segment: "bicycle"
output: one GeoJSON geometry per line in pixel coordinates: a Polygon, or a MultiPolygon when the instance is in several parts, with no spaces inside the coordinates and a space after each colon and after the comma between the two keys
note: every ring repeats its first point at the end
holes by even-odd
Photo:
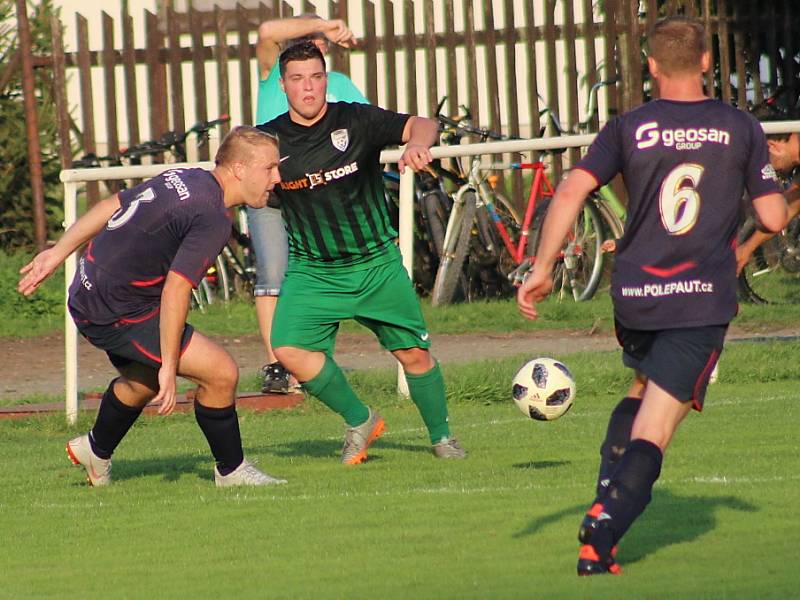
{"type": "MultiPolygon", "coordinates": [[[[479,155],[473,158],[466,182],[456,192],[445,236],[444,247],[432,297],[433,306],[453,301],[457,279],[467,256],[474,217],[477,222],[478,232],[485,238],[496,238],[500,243],[488,243],[498,248],[497,264],[502,266],[504,255],[516,268],[506,274],[509,280],[518,283],[534,262],[542,223],[554,188],[547,177],[542,159],[547,152],[541,152],[534,162],[489,165],[489,169],[509,168],[516,169],[532,169],[534,173],[524,215],[521,221],[509,203],[486,184],[486,179],[479,155]],[[497,211],[495,200],[504,206],[513,217],[512,221],[505,221],[497,211]],[[508,227],[509,222],[517,225],[508,227]]],[[[586,300],[594,294],[602,278],[604,229],[599,201],[593,197],[585,206],[568,235],[554,271],[554,290],[563,295],[569,288],[575,300],[586,300]]],[[[439,119],[445,126],[478,136],[482,142],[488,139],[509,139],[499,134],[467,125],[464,119],[452,119],[440,115],[439,119]]]]}
{"type": "MultiPolygon", "coordinates": [[[[617,240],[623,235],[627,212],[626,208],[609,185],[605,185],[589,195],[585,204],[583,218],[586,219],[586,211],[596,214],[588,220],[593,220],[599,214],[603,227],[596,229],[602,240],[599,249],[595,246],[593,251],[599,251],[603,254],[614,254],[617,240]]],[[[595,262],[583,261],[583,266],[591,264],[593,270],[589,273],[577,274],[574,266],[565,264],[571,254],[567,253],[564,264],[560,260],[556,263],[554,273],[554,292],[564,297],[565,283],[571,289],[574,299],[578,301],[590,299],[596,293],[603,276],[602,265],[595,262]]],[[[564,128],[556,112],[547,106],[543,97],[538,98],[546,105],[539,115],[545,115],[555,131],[556,136],[587,132],[597,111],[597,94],[601,88],[618,83],[618,77],[609,80],[599,81],[591,87],[588,94],[585,120],[578,122],[574,132],[564,128]]],[[[537,219],[535,231],[536,238],[532,243],[531,254],[535,255],[541,232],[541,227],[549,205],[549,198],[540,207],[541,214],[537,219]]],[[[523,263],[513,275],[516,284],[520,284],[531,267],[532,263],[523,263]]]]}

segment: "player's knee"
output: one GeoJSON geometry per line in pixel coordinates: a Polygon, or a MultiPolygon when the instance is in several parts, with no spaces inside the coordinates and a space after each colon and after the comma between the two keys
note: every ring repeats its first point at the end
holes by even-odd
{"type": "Polygon", "coordinates": [[[157,395],[158,391],[158,386],[156,381],[151,385],[124,377],[118,377],[114,383],[114,394],[125,403],[139,405],[145,404],[157,395]]]}
{"type": "Polygon", "coordinates": [[[308,351],[289,346],[282,346],[280,347],[273,348],[273,352],[280,363],[286,368],[291,371],[308,356],[308,351]]]}
{"type": "Polygon", "coordinates": [[[646,428],[642,428],[638,431],[634,431],[632,434],[632,439],[639,439],[647,441],[655,445],[663,452],[665,451],[671,439],[674,432],[663,427],[657,426],[646,428]]]}
{"type": "Polygon", "coordinates": [[[393,353],[406,371],[417,374],[426,372],[432,368],[435,364],[433,357],[427,349],[419,348],[411,348],[393,351],[393,353]]]}
{"type": "Polygon", "coordinates": [[[238,368],[235,362],[231,360],[220,361],[215,367],[213,373],[206,382],[201,382],[201,386],[213,393],[225,396],[229,396],[235,393],[238,384],[239,376],[238,368]]]}
{"type": "Polygon", "coordinates": [[[220,377],[220,384],[225,387],[231,390],[235,390],[238,384],[239,376],[239,370],[235,363],[231,361],[221,370],[220,377]]]}

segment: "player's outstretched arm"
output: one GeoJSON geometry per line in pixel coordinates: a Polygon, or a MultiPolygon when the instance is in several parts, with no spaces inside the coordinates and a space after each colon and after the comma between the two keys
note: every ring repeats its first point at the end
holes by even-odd
{"type": "Polygon", "coordinates": [[[164,416],[171,414],[175,408],[177,396],[177,386],[176,381],[180,351],[180,344],[188,313],[192,284],[182,276],[171,270],[167,276],[162,292],[160,310],[160,345],[162,362],[158,374],[159,391],[153,402],[161,401],[158,413],[164,416]]]}
{"type": "Polygon", "coordinates": [[[534,268],[518,290],[517,295],[518,308],[523,317],[533,320],[539,317],[535,305],[546,298],[552,289],[552,273],[555,259],[561,249],[564,239],[582,207],[586,198],[591,191],[596,188],[598,183],[592,175],[581,169],[574,169],[558,187],[548,210],[544,221],[541,241],[538,249],[534,268]]]}
{"type": "Polygon", "coordinates": [[[433,160],[429,148],[438,140],[438,122],[432,119],[412,115],[407,121],[403,133],[402,141],[407,145],[397,165],[402,174],[407,166],[416,172],[427,166],[433,160]]]}
{"type": "Polygon", "coordinates": [[[105,226],[108,221],[120,207],[119,197],[115,195],[99,202],[69,228],[61,238],[53,247],[43,251],[36,255],[31,262],[24,266],[20,271],[21,276],[18,286],[18,291],[26,296],[31,295],[64,261],[70,255],[82,245],[97,235],[105,226]]]}

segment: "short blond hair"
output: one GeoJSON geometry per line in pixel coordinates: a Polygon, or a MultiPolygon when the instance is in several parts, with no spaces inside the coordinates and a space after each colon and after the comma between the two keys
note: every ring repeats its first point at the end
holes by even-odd
{"type": "Polygon", "coordinates": [[[278,150],[278,140],[277,135],[251,126],[241,125],[231,130],[223,140],[215,156],[215,162],[216,166],[228,165],[234,162],[246,162],[254,157],[261,147],[270,145],[278,150]]]}
{"type": "Polygon", "coordinates": [[[659,20],[653,27],[648,37],[647,43],[649,50],[649,56],[655,60],[662,72],[666,75],[688,74],[702,71],[702,56],[707,51],[704,26],[700,21],[692,17],[680,16],[674,16],[659,20]]]}

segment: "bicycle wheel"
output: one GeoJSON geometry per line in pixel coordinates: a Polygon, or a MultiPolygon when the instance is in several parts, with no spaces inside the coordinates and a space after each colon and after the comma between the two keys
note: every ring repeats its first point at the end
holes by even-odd
{"type": "MultiPolygon", "coordinates": [[[[561,299],[570,296],[576,301],[584,301],[593,297],[601,281],[603,269],[603,259],[602,246],[604,239],[604,228],[599,209],[593,200],[589,199],[585,204],[567,235],[561,252],[556,260],[553,271],[553,292],[561,299]]],[[[543,201],[537,209],[532,224],[532,234],[528,243],[528,256],[535,256],[541,239],[542,227],[550,202],[549,198],[543,201]]]]}
{"type": "Polygon", "coordinates": [[[249,300],[253,299],[253,291],[255,284],[255,270],[247,269],[246,264],[247,256],[240,257],[237,250],[227,244],[223,249],[222,254],[225,265],[225,271],[229,280],[228,287],[230,295],[249,300]]]}
{"type": "MultiPolygon", "coordinates": [[[[794,304],[800,301],[800,226],[800,218],[794,218],[784,230],[765,242],[757,248],[739,275],[738,282],[741,300],[760,304],[794,304]]],[[[742,242],[750,237],[756,230],[753,221],[747,221],[740,232],[738,241],[742,242]]]]}
{"type": "Polygon", "coordinates": [[[206,308],[214,303],[215,299],[214,286],[208,277],[204,277],[199,283],[197,288],[192,290],[191,301],[191,306],[205,313],[206,308]]]}
{"type": "Polygon", "coordinates": [[[467,190],[454,202],[445,235],[443,251],[432,292],[432,305],[436,306],[451,303],[454,297],[467,253],[469,249],[473,221],[475,213],[477,198],[474,190],[467,190]]]}
{"type": "Polygon", "coordinates": [[[448,212],[447,203],[443,197],[443,193],[438,191],[433,191],[424,194],[421,199],[421,205],[426,224],[426,229],[430,239],[431,249],[436,255],[438,266],[438,259],[442,255],[448,212]]]}
{"type": "Polygon", "coordinates": [[[516,266],[514,259],[505,244],[495,220],[497,218],[512,240],[518,237],[519,227],[514,214],[499,196],[493,194],[493,198],[488,198],[492,203],[492,213],[484,200],[476,210],[477,235],[473,241],[468,268],[470,282],[478,295],[485,298],[507,297],[514,289],[507,276],[516,266]]]}
{"type": "Polygon", "coordinates": [[[446,225],[449,213],[450,199],[442,190],[425,191],[420,195],[416,204],[415,216],[416,222],[416,233],[414,239],[414,283],[419,292],[428,296],[432,291],[442,252],[446,225]]]}
{"type": "Polygon", "coordinates": [[[216,280],[217,295],[220,296],[223,301],[227,303],[231,297],[231,284],[229,275],[222,254],[219,254],[215,260],[216,280]]]}
{"type": "Polygon", "coordinates": [[[614,240],[621,238],[624,232],[624,224],[614,211],[596,194],[589,196],[598,208],[604,223],[604,232],[614,240]]]}

